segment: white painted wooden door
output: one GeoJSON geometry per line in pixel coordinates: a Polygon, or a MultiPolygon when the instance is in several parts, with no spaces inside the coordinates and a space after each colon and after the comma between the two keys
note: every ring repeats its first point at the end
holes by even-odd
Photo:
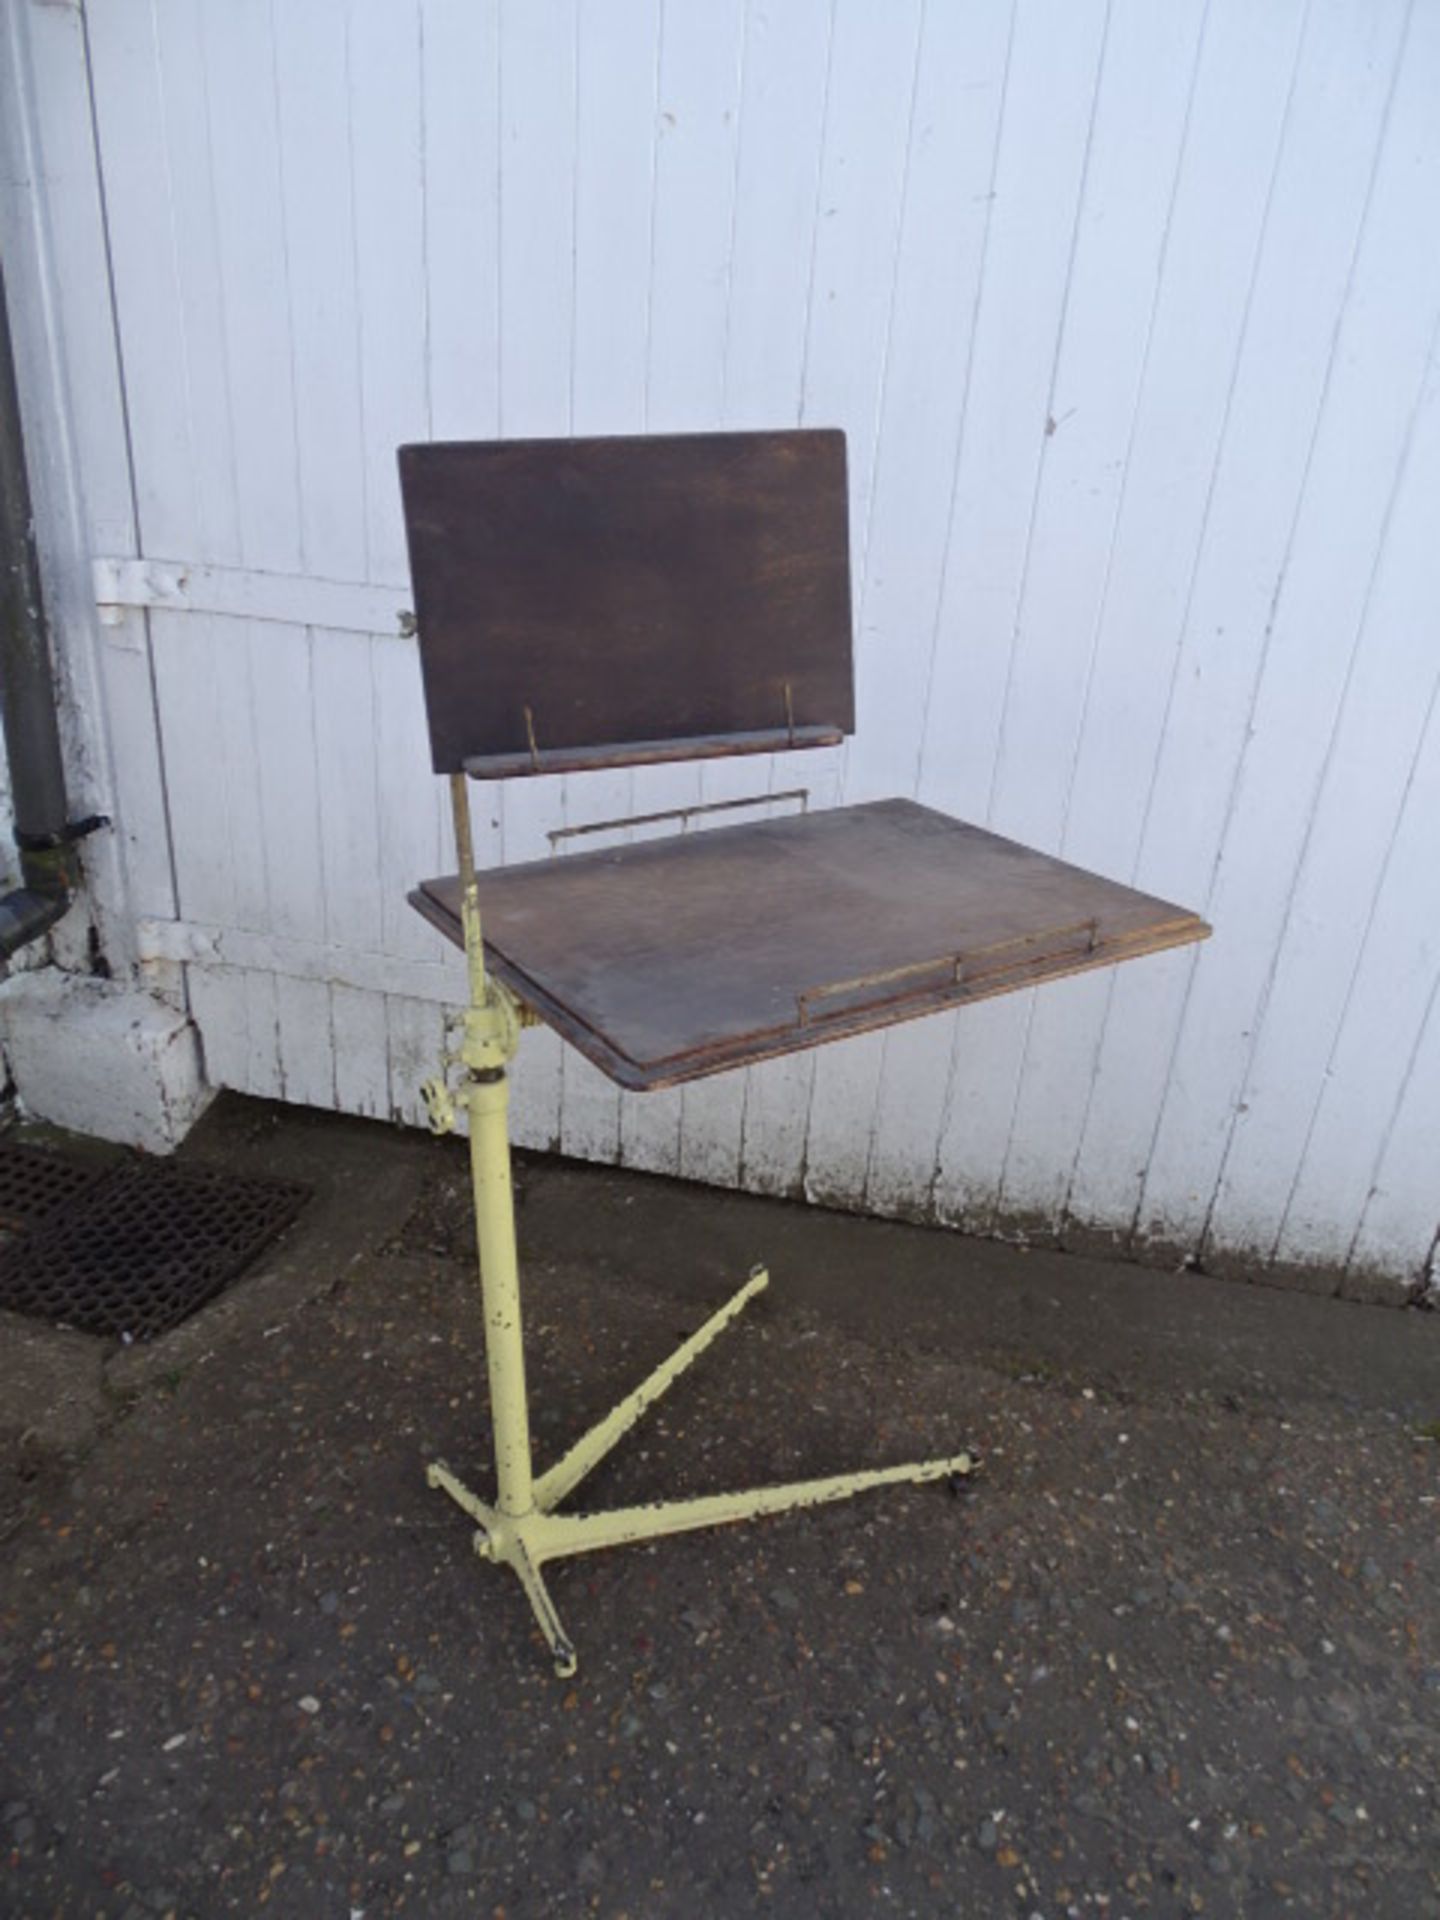
{"type": "MultiPolygon", "coordinates": [[[[626,1099],[546,1034],[527,1037],[517,1079],[520,1138],[580,1154],[877,1211],[1234,1261],[1420,1276],[1435,1243],[1440,1099],[1438,782],[1440,175],[1440,0],[403,0],[87,0],[84,40],[132,486],[133,540],[90,526],[103,595],[151,602],[140,648],[154,696],[109,718],[120,761],[149,755],[162,782],[172,871],[144,904],[146,950],[181,957],[215,1079],[254,1092],[411,1120],[459,974],[403,894],[448,861],[441,789],[428,773],[414,648],[395,624],[408,595],[393,450],[404,439],[813,424],[846,428],[852,467],[860,732],[844,753],[760,768],[761,786],[818,785],[823,800],[906,792],[1210,913],[1214,943],[669,1094],[626,1099]]],[[[753,789],[755,768],[718,766],[523,784],[481,802],[488,858],[538,857],[548,826],[753,789]]],[[[59,27],[22,25],[39,143],[63,141],[73,102],[47,66],[59,27]]]]}

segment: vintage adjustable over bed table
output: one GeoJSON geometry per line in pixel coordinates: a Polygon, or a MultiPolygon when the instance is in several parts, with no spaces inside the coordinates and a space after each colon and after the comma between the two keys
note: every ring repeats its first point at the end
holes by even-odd
{"type": "Polygon", "coordinates": [[[424,1089],[433,1126],[447,1131],[460,1104],[468,1118],[498,1491],[491,1506],[436,1461],[427,1476],[477,1522],[476,1551],[519,1575],[560,1674],[576,1662],[540,1572],[547,1559],[820,1503],[883,1485],[968,1473],[969,1454],[754,1490],[576,1516],[557,1509],[645,1411],[768,1282],[763,1267],[643,1383],[544,1473],[532,1467],[507,1124],[507,1070],[524,1024],[546,1022],[625,1088],[663,1088],[998,993],[1203,938],[1209,930],[1196,916],[900,798],[642,842],[475,875],[467,782],[834,745],[854,730],[845,446],[839,431],[780,432],[404,447],[400,462],[434,770],[450,775],[459,875],[423,881],[411,902],[467,953],[470,986],[453,1096],[443,1076],[424,1089]]]}

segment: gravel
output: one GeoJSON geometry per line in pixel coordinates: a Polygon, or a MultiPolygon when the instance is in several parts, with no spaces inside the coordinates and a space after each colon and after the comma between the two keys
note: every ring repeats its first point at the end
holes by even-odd
{"type": "MultiPolygon", "coordinates": [[[[865,1222],[819,1223],[838,1296],[833,1315],[786,1297],[785,1275],[591,1480],[585,1502],[632,1502],[977,1444],[984,1465],[955,1495],[939,1484],[555,1566],[551,1590],[581,1654],[574,1680],[553,1678],[514,1578],[475,1559],[466,1521],[424,1485],[423,1464],[438,1455],[486,1487],[487,1420],[473,1280],[432,1225],[447,1203],[427,1193],[424,1244],[405,1234],[228,1328],[176,1381],[134,1393],[11,1533],[0,1579],[0,1912],[41,1916],[504,1916],[935,1916],[1440,1916],[1440,1448],[1395,1413],[1372,1369],[1345,1405],[1305,1381],[1257,1395],[1251,1361],[1229,1380],[1213,1355],[1190,1385],[1172,1351],[1163,1369],[1063,1367],[1051,1317],[1045,1365],[991,1362],[983,1313],[921,1315],[865,1222]]],[[[700,1318],[693,1300],[632,1274],[602,1238],[592,1265],[529,1250],[530,1358],[540,1444],[551,1454],[700,1318]]],[[[605,1175],[630,1196],[634,1236],[664,1240],[664,1208],[686,1209],[692,1238],[733,1233],[729,1201],[605,1175]]],[[[1344,1381],[1358,1316],[1389,1318],[1396,1342],[1429,1337],[1429,1317],[1306,1299],[1333,1317],[1332,1379],[1344,1381]]],[[[964,1243],[932,1232],[907,1258],[943,1269],[964,1243]]],[[[1281,1378],[1290,1296],[1275,1294],[1273,1371],[1281,1378]]],[[[776,1208],[782,1239],[803,1252],[804,1226],[776,1208]]],[[[1089,1294],[1077,1307],[1076,1352],[1088,1352],[1089,1294]]]]}

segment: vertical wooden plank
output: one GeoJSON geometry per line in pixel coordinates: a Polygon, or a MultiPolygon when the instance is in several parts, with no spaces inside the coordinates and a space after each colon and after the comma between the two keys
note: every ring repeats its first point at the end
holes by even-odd
{"type": "MultiPolygon", "coordinates": [[[[107,629],[96,643],[96,676],[90,695],[89,714],[94,725],[103,712],[106,750],[93,769],[98,780],[109,776],[102,792],[113,810],[114,830],[119,847],[124,887],[110,897],[111,918],[174,918],[177,908],[171,854],[172,829],[164,783],[163,744],[155,702],[155,674],[147,620],[140,614],[127,615],[122,633],[107,629]]],[[[129,940],[123,934],[117,950],[106,944],[113,963],[122,960],[129,940]]],[[[77,622],[67,628],[78,644],[83,629],[77,622]]]]}
{"type": "Polygon", "coordinates": [[[581,1159],[610,1163],[618,1160],[620,1151],[620,1093],[614,1082],[572,1048],[564,1048],[561,1055],[561,1096],[558,1143],[559,1152],[581,1159]]]}
{"type": "Polygon", "coordinates": [[[151,616],[158,711],[167,767],[179,906],[182,916],[216,927],[234,926],[264,930],[270,921],[267,849],[260,829],[260,777],[254,753],[246,621],[157,611],[151,616]]]}
{"type": "MultiPolygon", "coordinates": [[[[1046,409],[1045,433],[991,786],[989,824],[1025,843],[1056,853],[1061,849],[1130,452],[1134,446],[1197,67],[1204,0],[1158,11],[1139,0],[1115,0],[1109,23],[1057,361],[1046,409]]],[[[1013,1026],[1018,1087],[996,1205],[1002,1219],[1051,1234],[1061,1212],[1089,1090],[1093,1010],[1103,1004],[1103,988],[1089,981],[1033,996],[1013,1026]],[[1043,1052],[1048,1069],[1037,1077],[1023,1071],[1032,1052],[1043,1052]]]]}
{"type": "Polygon", "coordinates": [[[806,1137],[814,1066],[804,1055],[793,1055],[752,1068],[748,1071],[740,1172],[741,1183],[750,1191],[790,1198],[803,1198],[806,1137]]]}
{"type": "Polygon", "coordinates": [[[208,621],[199,616],[155,611],[149,621],[155,673],[154,690],[159,738],[169,779],[170,831],[173,839],[178,915],[213,925],[227,923],[234,897],[223,763],[215,745],[219,734],[218,687],[208,661],[211,644],[208,621]]]}
{"type": "MultiPolygon", "coordinates": [[[[194,358],[200,368],[215,354],[226,373],[240,556],[246,564],[275,571],[296,571],[300,562],[301,501],[297,465],[295,372],[276,97],[276,49],[268,0],[207,0],[203,10],[204,91],[213,159],[213,210],[227,315],[219,340],[197,340],[194,358]]],[[[202,436],[196,422],[195,460],[203,474],[223,453],[202,436]]],[[[208,548],[181,548],[180,559],[208,548]]],[[[189,156],[180,154],[177,177],[189,156]]]]}
{"type": "MultiPolygon", "coordinates": [[[[284,848],[270,846],[261,826],[261,792],[264,782],[255,727],[255,685],[249,651],[249,621],[216,617],[197,630],[193,622],[184,625],[182,645],[192,646],[209,638],[201,661],[215,692],[215,726],[208,739],[201,733],[201,742],[211,755],[211,768],[221,779],[229,853],[229,880],[232,891],[217,923],[253,930],[268,930],[271,914],[271,867],[284,860],[284,848]]],[[[171,806],[178,812],[186,806],[187,794],[172,790],[171,806]]]]}
{"type": "Polygon", "coordinates": [[[574,202],[574,324],[571,369],[571,429],[578,435],[642,432],[645,423],[652,242],[654,238],[660,0],[619,0],[604,10],[582,5],[578,18],[574,202]]]}
{"type": "Polygon", "coordinates": [[[995,1188],[1011,1106],[1014,1084],[1003,1076],[1013,1068],[1017,1010],[1008,996],[966,1008],[954,1021],[947,1085],[937,1137],[931,1192],[932,1210],[939,1221],[981,1233],[993,1230],[995,1188]]]}
{"type": "Polygon", "coordinates": [[[1103,973],[1061,981],[1033,995],[1024,1023],[1016,1094],[997,1205],[999,1216],[1034,1240],[1062,1239],[1075,1162],[1091,1101],[1098,1036],[1106,1015],[1112,983],[1103,973]]]}
{"type": "Polygon", "coordinates": [[[356,285],[361,318],[359,353],[368,568],[367,579],[405,585],[409,574],[394,453],[400,443],[427,438],[429,427],[426,346],[427,321],[419,14],[414,6],[376,6],[351,2],[347,12],[356,285]]]}
{"type": "Polygon", "coordinates": [[[420,0],[422,46],[424,215],[430,432],[437,439],[494,438],[499,416],[499,5],[493,0],[420,0]]]}
{"type": "Polygon", "coordinates": [[[268,852],[268,929],[278,935],[320,942],[326,938],[326,882],[322,844],[315,725],[315,695],[310,637],[306,628],[249,620],[243,627],[256,745],[256,830],[268,852]]]}
{"type": "Polygon", "coordinates": [[[744,8],[740,0],[719,0],[704,9],[675,7],[663,12],[660,38],[658,143],[656,154],[645,400],[647,431],[658,432],[698,430],[713,426],[723,405],[730,251],[733,232],[737,142],[744,41],[744,8]]]}
{"type": "Polygon", "coordinates": [[[167,149],[165,103],[153,14],[148,8],[98,7],[88,19],[97,136],[103,173],[114,303],[121,343],[138,528],[145,551],[182,558],[198,550],[196,489],[187,396],[175,372],[186,364],[187,350],[174,231],[169,215],[171,157],[167,149]]]}
{"type": "Polygon", "coordinates": [[[500,16],[501,138],[500,183],[500,428],[507,437],[566,433],[569,413],[574,260],[575,58],[576,15],[574,0],[539,0],[539,5],[502,0],[500,16]]]}
{"type": "MultiPolygon", "coordinates": [[[[180,515],[187,517],[186,546],[162,551],[213,553],[220,562],[238,562],[242,552],[238,497],[235,484],[236,443],[226,350],[226,271],[218,209],[224,189],[216,174],[226,155],[213,150],[203,10],[160,0],[153,11],[158,102],[164,119],[157,131],[165,144],[165,186],[162,221],[169,228],[173,249],[173,289],[184,348],[182,392],[186,415],[187,469],[174,468],[155,479],[177,495],[171,507],[180,533],[180,515]]],[[[162,281],[151,297],[165,299],[167,290],[162,281]]]]}
{"type": "Polygon", "coordinates": [[[242,1090],[259,1098],[285,1099],[286,1090],[280,1042],[277,980],[273,973],[245,969],[233,974],[243,1009],[245,1041],[242,1090]]]}
{"type": "Polygon", "coordinates": [[[846,428],[857,582],[862,585],[873,490],[877,434],[894,314],[894,277],[911,155],[912,120],[919,78],[921,7],[913,0],[882,11],[852,5],[837,7],[829,59],[825,129],[819,184],[820,215],[814,240],[802,381],[803,423],[846,428]]]}
{"type": "Polygon", "coordinates": [[[682,1089],[678,1150],[678,1171],[681,1177],[717,1186],[738,1187],[747,1098],[746,1074],[742,1071],[698,1081],[682,1089]]]}
{"type": "Polygon", "coordinates": [[[325,937],[338,946],[373,951],[381,942],[383,923],[380,858],[380,810],[377,721],[371,655],[375,642],[365,634],[318,629],[311,636],[313,700],[313,752],[318,793],[321,858],[325,879],[324,906],[325,937]]]}
{"type": "MultiPolygon", "coordinates": [[[[267,850],[268,926],[277,935],[323,943],[327,937],[327,877],[323,857],[311,637],[305,629],[251,620],[246,634],[255,738],[258,744],[258,829],[267,850]]],[[[335,1080],[328,989],[323,981],[277,975],[275,982],[275,1029],[283,1097],[293,1102],[329,1106],[333,1101],[335,1080]]]]}
{"type": "Polygon", "coordinates": [[[274,8],[276,112],[285,263],[290,287],[289,324],[298,487],[298,542],[304,570],[335,580],[366,579],[367,485],[366,449],[362,435],[360,343],[363,325],[356,279],[357,255],[351,149],[356,137],[347,72],[346,0],[314,0],[310,5],[274,8]]]}
{"type": "Polygon", "coordinates": [[[820,184],[820,171],[834,9],[829,0],[796,0],[781,9],[751,3],[744,21],[745,50],[737,154],[722,401],[725,420],[736,428],[762,429],[799,421],[820,184]]]}
{"type": "MultiPolygon", "coordinates": [[[[965,817],[984,819],[988,805],[1067,292],[1106,28],[1105,6],[1023,7],[1016,16],[993,187],[994,198],[974,329],[966,411],[951,490],[948,555],[931,640],[930,687],[918,780],[919,797],[965,817]]],[[[1015,1094],[1026,998],[1012,998],[957,1021],[938,1147],[935,1203],[941,1212],[985,1223],[994,1205],[1015,1094]]]]}
{"type": "Polygon", "coordinates": [[[333,983],[329,989],[334,1079],[334,1101],[339,1110],[365,1117],[388,1117],[390,1104],[387,1018],[384,997],[333,983]]]}
{"type": "Polygon", "coordinates": [[[284,1098],[290,1102],[327,1109],[335,1105],[336,1073],[331,1022],[330,988],[325,981],[279,975],[275,977],[277,1039],[284,1098]]]}
{"type": "Polygon", "coordinates": [[[424,1127],[427,1123],[419,1088],[438,1072],[445,1044],[443,1007],[436,1002],[397,995],[384,996],[388,1053],[389,1117],[408,1126],[424,1127]]]}
{"type": "Polygon", "coordinates": [[[243,988],[244,976],[232,968],[196,965],[187,969],[187,986],[191,1015],[201,1036],[207,1084],[218,1089],[249,1091],[249,1028],[243,988]]]}
{"type": "MultiPolygon", "coordinates": [[[[1414,246],[1414,231],[1440,158],[1429,138],[1437,60],[1409,60],[1390,108],[1407,13],[1398,7],[1388,17],[1348,18],[1328,41],[1325,97],[1342,88],[1353,110],[1357,69],[1363,65],[1374,113],[1358,118],[1366,136],[1348,156],[1354,222],[1316,305],[1342,322],[1316,344],[1314,387],[1299,379],[1294,472],[1288,491],[1264,501],[1277,518],[1273,571],[1251,573],[1234,555],[1222,589],[1198,601],[1191,629],[1197,654],[1209,668],[1216,628],[1240,635],[1245,670],[1230,676],[1219,658],[1204,728],[1207,739],[1217,712],[1229,720],[1230,753],[1212,754],[1203,781],[1190,766],[1181,792],[1177,769],[1196,740],[1191,706],[1176,697],[1169,744],[1176,773],[1152,815],[1153,849],[1179,858],[1181,821],[1216,863],[1210,905],[1217,926],[1244,928],[1244,941],[1222,936],[1191,977],[1141,1205],[1148,1232],[1187,1246],[1205,1227],[1305,832],[1352,665],[1440,303],[1440,252],[1414,246]],[[1427,176],[1417,177],[1417,140],[1427,176]]],[[[1287,305],[1304,286],[1300,236],[1278,270],[1287,305]]],[[[1251,448],[1230,497],[1244,500],[1268,463],[1251,448]]],[[[1304,364],[1292,331],[1286,341],[1298,378],[1304,364]]],[[[1285,1189],[1272,1196],[1272,1232],[1284,1207],[1285,1189]]],[[[1237,532],[1248,548],[1258,531],[1249,517],[1237,532]]]]}

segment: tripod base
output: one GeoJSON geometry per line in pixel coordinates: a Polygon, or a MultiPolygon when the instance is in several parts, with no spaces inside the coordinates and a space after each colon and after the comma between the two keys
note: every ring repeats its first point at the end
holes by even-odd
{"type": "Polygon", "coordinates": [[[444,1492],[479,1525],[474,1544],[480,1558],[513,1568],[524,1588],[560,1676],[573,1675],[578,1661],[546,1588],[541,1569],[545,1561],[670,1534],[731,1523],[842,1499],[883,1485],[925,1482],[972,1472],[975,1464],[970,1454],[750,1490],[578,1515],[553,1511],[768,1282],[766,1270],[757,1267],[743,1287],[624,1400],[589,1431],[551,1469],[534,1481],[532,1503],[522,1513],[509,1513],[480,1501],[440,1460],[427,1467],[427,1484],[444,1492]]]}
{"type": "Polygon", "coordinates": [[[528,1015],[512,991],[486,975],[465,777],[456,773],[451,782],[470,993],[459,1052],[444,1059],[465,1069],[460,1091],[453,1097],[444,1072],[423,1090],[434,1130],[451,1130],[461,1104],[467,1117],[498,1493],[494,1507],[482,1501],[439,1460],[427,1467],[428,1485],[444,1491],[478,1526],[474,1546],[482,1558],[515,1570],[561,1676],[573,1674],[577,1659],[546,1588],[541,1569],[551,1559],[844,1499],[875,1487],[968,1474],[975,1465],[970,1454],[759,1489],[580,1515],[562,1514],[555,1510],[769,1280],[759,1267],[738,1292],[543,1475],[533,1474],[508,1130],[508,1068],[528,1015]]]}

